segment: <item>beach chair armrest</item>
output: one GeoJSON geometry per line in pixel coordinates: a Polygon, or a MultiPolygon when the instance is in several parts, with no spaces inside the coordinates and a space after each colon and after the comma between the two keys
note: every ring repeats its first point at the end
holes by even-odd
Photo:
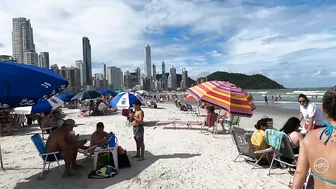
{"type": "Polygon", "coordinates": [[[271,147],[263,150],[256,151],[253,153],[257,154],[261,154],[268,153],[273,151],[273,149],[271,147]]]}
{"type": "Polygon", "coordinates": [[[40,156],[44,156],[47,155],[45,156],[52,155],[53,155],[61,152],[57,151],[55,152],[53,152],[40,154],[40,156]]]}
{"type": "Polygon", "coordinates": [[[52,127],[44,127],[46,128],[41,128],[41,130],[48,130],[54,128],[52,127]]]}

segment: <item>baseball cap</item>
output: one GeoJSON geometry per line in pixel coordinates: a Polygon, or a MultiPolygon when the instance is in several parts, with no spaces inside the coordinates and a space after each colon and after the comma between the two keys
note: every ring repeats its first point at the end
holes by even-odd
{"type": "Polygon", "coordinates": [[[64,121],[63,125],[68,125],[69,126],[76,127],[75,121],[72,119],[68,119],[64,121]]]}

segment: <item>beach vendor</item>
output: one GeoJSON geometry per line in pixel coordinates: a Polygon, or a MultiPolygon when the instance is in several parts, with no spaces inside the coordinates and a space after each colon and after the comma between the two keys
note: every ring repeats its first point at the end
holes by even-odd
{"type": "Polygon", "coordinates": [[[300,94],[298,98],[298,101],[300,105],[300,112],[299,119],[301,122],[304,118],[304,127],[300,129],[302,129],[302,133],[306,133],[310,131],[310,130],[317,129],[322,127],[323,115],[321,108],[314,103],[310,102],[306,95],[302,94],[300,94]]]}

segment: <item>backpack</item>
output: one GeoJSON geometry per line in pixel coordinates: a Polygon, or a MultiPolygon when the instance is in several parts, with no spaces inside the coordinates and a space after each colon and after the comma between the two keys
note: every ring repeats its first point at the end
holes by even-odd
{"type": "Polygon", "coordinates": [[[131,165],[128,157],[127,154],[126,150],[122,149],[122,147],[120,146],[118,146],[118,163],[119,169],[121,169],[131,167],[131,165]]]}
{"type": "Polygon", "coordinates": [[[100,168],[96,170],[90,172],[88,176],[88,178],[101,179],[115,177],[113,176],[117,175],[117,171],[113,166],[107,165],[105,166],[100,168]]]}

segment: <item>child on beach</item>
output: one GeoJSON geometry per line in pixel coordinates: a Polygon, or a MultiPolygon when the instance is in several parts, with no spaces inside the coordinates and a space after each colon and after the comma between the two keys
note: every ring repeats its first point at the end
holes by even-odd
{"type": "Polygon", "coordinates": [[[144,160],[144,152],[145,148],[144,141],[144,127],[143,125],[144,121],[143,122],[144,117],[144,113],[142,109],[141,108],[141,104],[140,100],[135,100],[133,103],[133,108],[135,109],[135,113],[134,114],[130,114],[130,117],[133,121],[133,129],[134,137],[136,144],[136,151],[137,149],[136,155],[131,158],[139,158],[138,161],[140,161],[144,160]]]}
{"type": "MultiPolygon", "coordinates": [[[[256,123],[255,127],[257,130],[252,134],[251,141],[252,145],[254,150],[257,151],[263,150],[269,148],[268,144],[266,143],[265,136],[265,131],[267,127],[267,122],[268,118],[263,118],[259,120],[258,119],[257,125],[256,123]]],[[[257,158],[258,158],[263,154],[256,154],[257,158]]],[[[270,156],[270,154],[267,155],[270,156]]]]}

